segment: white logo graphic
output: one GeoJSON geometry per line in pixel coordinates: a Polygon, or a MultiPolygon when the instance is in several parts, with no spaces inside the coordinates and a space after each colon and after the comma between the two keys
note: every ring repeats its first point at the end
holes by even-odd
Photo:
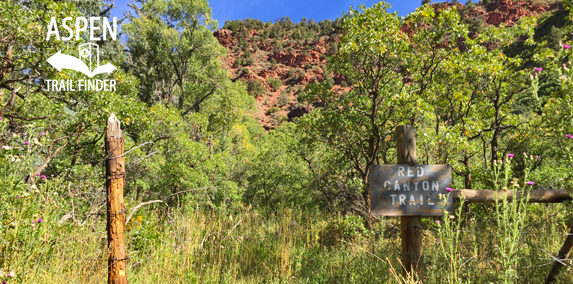
{"type": "Polygon", "coordinates": [[[90,78],[94,77],[96,75],[104,73],[110,73],[117,68],[109,63],[101,66],[99,64],[99,45],[91,43],[87,43],[79,46],[79,59],[70,55],[63,54],[59,51],[46,60],[51,65],[59,71],[66,69],[74,70],[82,73],[86,75],[90,78]],[[89,67],[82,59],[83,58],[89,62],[89,67]],[[95,70],[93,68],[95,64],[95,70]]]}

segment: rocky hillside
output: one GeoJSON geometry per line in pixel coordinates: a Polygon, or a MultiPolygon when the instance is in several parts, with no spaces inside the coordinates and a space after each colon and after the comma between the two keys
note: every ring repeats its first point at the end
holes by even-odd
{"type": "MultiPolygon", "coordinates": [[[[334,91],[342,91],[349,86],[342,78],[325,70],[326,57],[337,52],[340,33],[340,23],[338,19],[334,21],[327,20],[319,22],[303,18],[300,22],[295,24],[286,16],[272,23],[265,23],[254,19],[227,21],[222,29],[215,31],[214,35],[228,51],[227,57],[223,59],[224,68],[228,69],[234,80],[242,80],[247,86],[248,92],[256,98],[257,111],[255,116],[266,129],[274,129],[280,122],[304,115],[311,110],[312,106],[304,106],[298,103],[297,97],[309,82],[326,80],[334,91]]],[[[437,10],[456,5],[463,20],[467,23],[474,34],[480,33],[486,25],[500,25],[513,26],[521,17],[541,15],[549,11],[561,9],[561,1],[526,1],[494,0],[464,5],[456,1],[432,4],[437,10]]]]}
{"type": "Polygon", "coordinates": [[[214,34],[221,44],[228,49],[228,57],[223,59],[223,65],[231,74],[233,80],[242,80],[247,86],[248,92],[256,98],[257,113],[256,117],[263,125],[267,129],[275,128],[280,122],[302,115],[311,109],[298,104],[296,98],[309,82],[329,80],[333,86],[343,84],[339,79],[337,83],[329,72],[324,71],[327,56],[336,52],[338,47],[338,37],[340,33],[338,21],[333,22],[326,20],[319,23],[304,19],[295,25],[287,16],[272,24],[250,19],[243,21],[228,21],[223,29],[217,30],[214,34]]]}

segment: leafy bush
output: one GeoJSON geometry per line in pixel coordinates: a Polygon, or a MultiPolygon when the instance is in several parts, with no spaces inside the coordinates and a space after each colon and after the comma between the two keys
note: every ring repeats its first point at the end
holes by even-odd
{"type": "Polygon", "coordinates": [[[338,51],[338,43],[336,42],[332,42],[327,50],[327,55],[332,55],[337,53],[338,51]]]}
{"type": "Polygon", "coordinates": [[[334,86],[334,82],[335,83],[333,78],[329,73],[325,72],[323,75],[324,77],[324,81],[327,87],[332,88],[334,86]]]}
{"type": "Polygon", "coordinates": [[[266,79],[266,82],[272,87],[274,91],[278,90],[282,85],[282,81],[278,78],[277,78],[270,77],[266,79]]]}
{"type": "Polygon", "coordinates": [[[273,117],[278,123],[279,124],[283,122],[288,120],[288,116],[286,114],[282,113],[275,112],[273,115],[273,117]]]}
{"type": "Polygon", "coordinates": [[[280,110],[281,109],[277,106],[271,106],[273,107],[269,108],[268,113],[271,114],[272,114],[280,110]]]}
{"type": "Polygon", "coordinates": [[[282,42],[280,42],[276,45],[275,46],[274,51],[275,53],[282,52],[284,49],[282,42]]]}
{"type": "Polygon", "coordinates": [[[239,57],[240,58],[236,58],[233,64],[233,67],[236,68],[237,68],[243,65],[243,59],[239,57]]]}
{"type": "Polygon", "coordinates": [[[277,62],[275,58],[271,58],[269,62],[270,62],[271,66],[269,67],[274,70],[274,68],[275,70],[277,66],[277,62]]]}
{"type": "Polygon", "coordinates": [[[252,79],[248,81],[247,88],[247,92],[252,96],[256,98],[262,95],[266,92],[266,90],[262,82],[259,81],[255,79],[252,79]]]}
{"type": "Polygon", "coordinates": [[[242,50],[247,50],[249,47],[249,43],[244,39],[246,38],[241,37],[239,40],[239,46],[240,46],[242,50]]]}
{"type": "Polygon", "coordinates": [[[278,100],[278,104],[282,107],[286,106],[290,101],[290,93],[286,91],[283,91],[280,96],[278,100]]]}
{"type": "Polygon", "coordinates": [[[253,64],[254,62],[255,61],[251,58],[247,58],[243,60],[242,63],[243,66],[249,66],[253,64]]]}

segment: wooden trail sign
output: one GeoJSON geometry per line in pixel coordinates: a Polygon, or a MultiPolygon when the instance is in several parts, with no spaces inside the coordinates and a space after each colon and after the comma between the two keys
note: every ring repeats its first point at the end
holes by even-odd
{"type": "Polygon", "coordinates": [[[393,216],[442,216],[444,208],[452,213],[453,210],[452,199],[452,193],[446,189],[452,187],[451,170],[450,166],[444,165],[371,165],[369,171],[370,173],[369,180],[371,195],[372,215],[393,216]],[[447,197],[447,204],[444,203],[440,196],[447,197]]]}
{"type": "MultiPolygon", "coordinates": [[[[448,198],[445,209],[453,212],[453,201],[459,202],[463,195],[465,202],[476,203],[494,203],[506,197],[508,201],[525,198],[520,194],[516,194],[512,191],[494,190],[474,190],[470,189],[447,191],[446,187],[451,187],[451,167],[442,165],[417,165],[416,160],[415,128],[410,125],[401,125],[396,127],[397,157],[398,165],[370,165],[369,170],[370,202],[372,215],[394,216],[401,216],[400,228],[402,243],[402,251],[401,260],[403,267],[403,276],[407,279],[423,282],[422,230],[421,221],[421,215],[443,215],[443,204],[437,205],[440,200],[439,194],[447,194],[448,198]]],[[[573,199],[567,190],[530,190],[527,202],[534,203],[558,203],[573,199]]],[[[563,245],[545,282],[546,284],[554,282],[563,266],[563,262],[573,251],[573,225],[563,245]]]]}

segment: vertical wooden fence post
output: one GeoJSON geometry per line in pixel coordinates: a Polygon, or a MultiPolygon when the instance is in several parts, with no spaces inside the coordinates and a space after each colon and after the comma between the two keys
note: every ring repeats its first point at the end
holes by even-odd
{"type": "Polygon", "coordinates": [[[108,212],[107,227],[109,256],[108,261],[108,284],[127,284],[126,269],[127,264],[126,249],[124,239],[126,208],[124,204],[123,190],[125,181],[125,167],[123,154],[124,150],[123,138],[121,132],[120,123],[112,112],[107,122],[105,149],[105,153],[107,158],[106,165],[107,210],[108,212]]]}
{"type": "MultiPolygon", "coordinates": [[[[423,281],[422,246],[422,237],[421,216],[401,216],[401,229],[402,251],[402,263],[404,267],[403,273],[404,277],[410,276],[413,280],[416,274],[419,281],[423,281]]],[[[411,125],[400,125],[396,127],[397,151],[397,160],[398,164],[409,164],[416,161],[417,157],[415,139],[415,127],[411,125]]]]}

